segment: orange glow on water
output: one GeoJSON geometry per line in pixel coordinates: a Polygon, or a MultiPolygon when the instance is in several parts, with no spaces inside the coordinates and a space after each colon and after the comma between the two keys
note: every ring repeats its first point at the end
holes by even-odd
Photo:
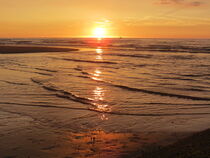
{"type": "MultiPolygon", "coordinates": [[[[132,152],[137,150],[142,143],[142,145],[146,142],[141,140],[144,140],[151,141],[151,140],[147,138],[151,138],[151,136],[142,136],[135,134],[135,135],[131,133],[118,133],[120,132],[114,133],[106,132],[102,130],[96,130],[94,131],[87,132],[81,133],[68,133],[66,134],[69,141],[72,147],[70,148],[65,148],[68,152],[71,151],[75,153],[76,150],[78,154],[77,157],[100,158],[104,158],[108,157],[107,154],[110,158],[117,157],[122,157],[122,153],[132,153],[132,152]],[[73,147],[75,147],[76,149],[75,150],[71,150],[71,149],[75,149],[73,147]],[[92,156],[87,156],[87,155],[91,155],[92,156]]],[[[104,120],[108,120],[107,119],[104,114],[101,116],[104,120]]],[[[157,140],[154,137],[153,140],[157,140]]]]}
{"type": "Polygon", "coordinates": [[[102,81],[102,80],[96,77],[92,77],[93,80],[98,81],[102,81]]]}
{"type": "Polygon", "coordinates": [[[97,77],[99,77],[102,72],[100,70],[96,69],[93,75],[97,77]]]}
{"type": "Polygon", "coordinates": [[[101,54],[103,53],[103,50],[101,48],[97,48],[96,51],[96,53],[101,54]]]}
{"type": "Polygon", "coordinates": [[[96,69],[95,72],[97,74],[101,74],[102,72],[100,70],[96,69]]]}
{"type": "Polygon", "coordinates": [[[96,49],[96,53],[99,55],[96,56],[96,60],[103,60],[102,53],[103,55],[103,49],[101,49],[100,47],[96,49]]]}
{"type": "Polygon", "coordinates": [[[99,60],[103,60],[102,56],[100,55],[99,55],[95,57],[97,58],[95,59],[99,60]]]}
{"type": "MultiPolygon", "coordinates": [[[[92,94],[93,94],[93,98],[92,100],[94,101],[93,105],[95,106],[94,109],[95,110],[102,112],[107,112],[111,111],[111,107],[108,105],[107,105],[105,97],[105,93],[106,91],[102,86],[98,85],[94,88],[96,89],[93,89],[92,94]]],[[[102,72],[100,67],[97,67],[91,75],[92,75],[91,78],[96,81],[102,81],[101,77],[102,73],[102,72]]],[[[102,56],[103,50],[101,48],[97,48],[96,50],[96,54],[97,54],[95,58],[97,60],[103,60],[102,56]]],[[[107,116],[105,114],[101,114],[100,119],[103,120],[108,120],[107,116]]]]}
{"type": "MultiPolygon", "coordinates": [[[[93,91],[94,99],[93,99],[95,103],[92,104],[95,106],[95,110],[102,112],[107,112],[111,111],[111,109],[109,105],[105,104],[104,99],[105,101],[105,90],[101,87],[97,86],[93,91]]],[[[103,113],[102,116],[100,118],[103,120],[108,120],[108,119],[103,113]]]]}
{"type": "Polygon", "coordinates": [[[100,100],[104,100],[103,95],[104,97],[104,92],[102,88],[100,87],[96,87],[93,92],[94,96],[96,101],[100,100]]]}

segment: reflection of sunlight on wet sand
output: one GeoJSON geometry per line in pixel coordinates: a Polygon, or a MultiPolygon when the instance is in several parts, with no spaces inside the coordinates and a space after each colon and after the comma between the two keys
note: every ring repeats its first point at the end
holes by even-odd
{"type": "Polygon", "coordinates": [[[100,120],[108,120],[109,118],[104,114],[102,114],[100,118],[102,119],[100,120]]]}
{"type": "Polygon", "coordinates": [[[129,153],[135,150],[139,147],[142,140],[138,136],[128,133],[107,133],[101,130],[95,130],[97,131],[93,131],[85,133],[73,133],[68,136],[68,138],[72,140],[71,141],[73,145],[77,145],[77,156],[80,157],[86,157],[97,158],[101,157],[102,158],[106,158],[108,154],[110,158],[111,157],[121,157],[123,153],[124,154],[129,153]]]}

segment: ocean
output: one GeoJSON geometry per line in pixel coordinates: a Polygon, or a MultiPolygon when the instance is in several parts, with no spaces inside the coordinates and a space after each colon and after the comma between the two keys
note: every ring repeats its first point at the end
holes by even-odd
{"type": "Polygon", "coordinates": [[[12,54],[0,54],[0,111],[19,115],[32,118],[29,122],[40,122],[46,126],[52,127],[59,131],[67,130],[74,133],[78,133],[90,130],[101,130],[105,132],[122,133],[155,132],[153,131],[191,132],[203,130],[209,127],[210,118],[210,39],[128,39],[124,38],[108,39],[54,38],[43,38],[41,39],[0,39],[0,45],[50,46],[76,48],[80,51],[62,52],[56,53],[56,52],[12,54]]]}

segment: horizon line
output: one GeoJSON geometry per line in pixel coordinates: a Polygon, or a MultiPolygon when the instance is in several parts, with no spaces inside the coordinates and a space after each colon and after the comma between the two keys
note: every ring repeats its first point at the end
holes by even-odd
{"type": "MultiPolygon", "coordinates": [[[[190,37],[192,38],[188,37],[173,37],[175,38],[171,37],[136,37],[120,36],[116,37],[117,36],[113,37],[105,37],[101,39],[210,39],[210,37],[190,37]]],[[[0,37],[0,39],[50,39],[48,38],[54,39],[52,38],[57,39],[98,39],[95,37],[79,37],[73,36],[75,37],[0,37]]]]}

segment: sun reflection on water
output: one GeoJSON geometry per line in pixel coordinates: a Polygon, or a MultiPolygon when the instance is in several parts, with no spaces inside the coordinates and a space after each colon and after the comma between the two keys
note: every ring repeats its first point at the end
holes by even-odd
{"type": "Polygon", "coordinates": [[[96,87],[94,91],[93,90],[94,96],[96,101],[103,100],[104,100],[103,96],[104,98],[104,92],[102,88],[100,87],[96,87]]]}
{"type": "Polygon", "coordinates": [[[96,60],[103,60],[103,56],[102,58],[103,53],[103,49],[101,49],[100,47],[96,49],[96,53],[99,55],[96,56],[96,60]]]}
{"type": "Polygon", "coordinates": [[[101,54],[103,53],[103,49],[101,49],[100,47],[96,49],[96,53],[101,54]]]}
{"type": "Polygon", "coordinates": [[[96,81],[102,81],[102,79],[100,77],[102,73],[103,72],[98,69],[97,68],[94,72],[93,74],[92,72],[92,77],[91,78],[96,81]]]}
{"type": "MultiPolygon", "coordinates": [[[[105,99],[105,90],[101,87],[97,86],[93,91],[94,101],[93,105],[94,105],[96,109],[95,110],[102,112],[110,112],[111,110],[110,106],[106,104],[105,99]]],[[[105,116],[103,116],[103,120],[108,120],[104,118],[106,117],[105,116]]]]}
{"type": "Polygon", "coordinates": [[[93,75],[97,77],[99,77],[102,72],[100,70],[96,69],[93,75]]]}
{"type": "MultiPolygon", "coordinates": [[[[107,104],[105,100],[105,94],[106,90],[102,87],[103,86],[97,85],[93,91],[92,94],[93,92],[93,98],[94,102],[93,104],[95,107],[94,111],[95,110],[102,112],[109,112],[111,111],[111,107],[108,105],[107,104]]],[[[102,72],[100,67],[97,67],[92,74],[92,77],[91,78],[96,81],[102,81],[101,76],[103,72],[102,72]]],[[[103,55],[103,50],[101,48],[97,48],[96,51],[96,60],[103,60],[102,53],[103,55]]],[[[108,117],[104,114],[100,114],[100,119],[103,120],[108,120],[108,117]]]]}
{"type": "Polygon", "coordinates": [[[101,55],[97,55],[96,58],[98,60],[103,60],[102,56],[101,55]]]}

